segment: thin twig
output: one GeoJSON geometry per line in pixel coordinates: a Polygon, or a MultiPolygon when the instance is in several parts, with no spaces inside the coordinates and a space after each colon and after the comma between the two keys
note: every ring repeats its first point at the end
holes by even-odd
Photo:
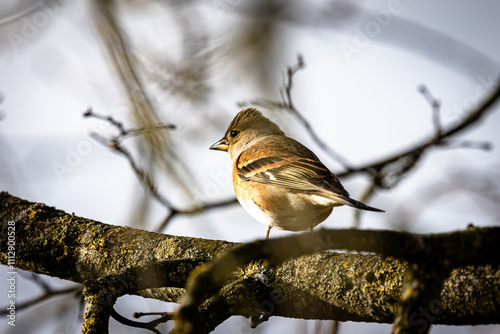
{"type": "Polygon", "coordinates": [[[164,312],[135,312],[133,315],[134,318],[140,318],[144,316],[148,316],[157,315],[163,316],[168,314],[172,315],[172,313],[164,312]]]}
{"type": "Polygon", "coordinates": [[[153,132],[157,130],[166,129],[171,130],[175,130],[176,126],[173,124],[160,124],[152,126],[146,128],[136,129],[126,129],[123,123],[116,120],[113,117],[109,116],[100,115],[96,113],[89,107],[83,115],[85,117],[92,117],[98,119],[104,120],[110,123],[116,127],[119,131],[119,135],[113,137],[112,141],[116,142],[120,142],[126,138],[138,136],[153,132]]]}
{"type": "MultiPolygon", "coordinates": [[[[77,287],[72,287],[64,289],[58,290],[52,290],[44,292],[42,295],[31,300],[24,302],[19,302],[19,305],[16,301],[16,310],[25,310],[29,308],[37,305],[48,300],[49,299],[61,295],[74,293],[77,294],[81,293],[83,287],[79,286],[77,287]]],[[[9,310],[4,307],[0,310],[0,315],[5,315],[9,313],[9,310]]]]}
{"type": "Polygon", "coordinates": [[[430,105],[432,109],[432,119],[435,130],[435,136],[436,138],[440,138],[442,131],[442,127],[440,119],[440,107],[441,105],[439,101],[434,97],[430,91],[424,84],[419,87],[419,91],[424,97],[430,105]]]}
{"type": "Polygon", "coordinates": [[[287,75],[286,82],[284,88],[285,94],[285,98],[283,101],[285,108],[296,116],[303,125],[313,140],[324,152],[343,165],[347,170],[351,170],[351,164],[342,156],[337,152],[331,148],[328,144],[319,137],[305,117],[301,114],[295,106],[292,97],[293,79],[296,73],[301,70],[305,67],[305,63],[303,57],[299,54],[297,57],[297,63],[292,66],[287,68],[287,75]]]}
{"type": "MultiPolygon", "coordinates": [[[[472,126],[488,112],[493,104],[499,99],[500,91],[499,87],[492,93],[480,107],[472,111],[464,118],[456,122],[446,129],[441,123],[440,116],[440,103],[423,84],[419,89],[432,108],[432,118],[435,131],[429,139],[422,140],[420,144],[411,147],[401,152],[390,155],[386,158],[357,167],[353,167],[348,161],[333,150],[319,137],[310,124],[295,107],[292,96],[293,78],[298,71],[304,68],[304,60],[299,54],[297,64],[288,68],[284,86],[280,91],[283,101],[279,102],[262,99],[253,100],[248,103],[268,107],[281,108],[289,111],[297,117],[318,146],[330,156],[341,163],[346,170],[336,175],[340,178],[362,173],[370,176],[377,180],[377,186],[385,189],[389,189],[397,185],[404,175],[413,170],[424,154],[429,148],[437,146],[441,147],[450,145],[449,137],[472,126]]],[[[464,141],[466,142],[456,143],[450,148],[474,148],[486,150],[492,148],[490,143],[464,141]]]]}
{"type": "Polygon", "coordinates": [[[440,141],[439,146],[444,146],[449,149],[469,148],[471,149],[482,150],[487,151],[492,150],[492,143],[488,142],[480,141],[465,140],[461,141],[456,141],[449,139],[445,139],[440,141]]]}
{"type": "Polygon", "coordinates": [[[432,109],[432,119],[435,131],[435,140],[440,142],[435,145],[448,148],[470,148],[484,150],[491,150],[491,143],[486,142],[472,141],[457,141],[449,140],[441,138],[442,132],[443,130],[440,118],[440,109],[441,105],[439,101],[434,97],[430,91],[425,85],[421,85],[419,89],[430,105],[432,109]]]}
{"type": "Polygon", "coordinates": [[[212,209],[230,205],[238,203],[237,198],[231,198],[233,199],[224,200],[216,202],[210,203],[205,204],[200,206],[189,209],[184,210],[171,208],[170,211],[165,218],[161,223],[154,231],[160,232],[167,226],[170,221],[178,215],[189,215],[198,214],[205,211],[212,209]]]}
{"type": "Polygon", "coordinates": [[[432,146],[439,146],[443,141],[447,141],[449,137],[457,134],[477,124],[484,116],[493,111],[492,106],[497,103],[500,98],[500,87],[499,85],[491,95],[487,97],[483,104],[476,109],[471,111],[463,118],[457,121],[446,129],[446,128],[442,130],[439,137],[437,139],[434,135],[429,139],[422,140],[419,144],[408,148],[399,153],[394,154],[378,161],[366,164],[349,171],[337,174],[337,176],[341,178],[359,173],[368,173],[373,174],[373,171],[377,171],[399,160],[415,156],[420,157],[422,153],[432,146]]]}
{"type": "MultiPolygon", "coordinates": [[[[154,181],[150,176],[150,175],[137,165],[130,152],[121,145],[121,142],[124,138],[132,136],[130,135],[136,136],[145,132],[141,129],[131,129],[133,130],[126,129],[122,122],[117,121],[110,116],[105,116],[97,114],[90,108],[82,115],[85,117],[92,117],[110,122],[113,125],[119,130],[119,134],[108,138],[102,136],[96,133],[92,133],[91,136],[96,139],[101,143],[122,154],[129,162],[131,167],[139,180],[152,196],[164,206],[169,209],[173,207],[170,201],[159,193],[156,188],[154,181]]],[[[176,127],[170,124],[169,124],[161,124],[153,127],[156,129],[172,129],[176,127]]]]}
{"type": "Polygon", "coordinates": [[[305,63],[302,55],[298,54],[297,57],[297,62],[295,65],[287,67],[287,71],[286,82],[284,88],[285,93],[285,97],[283,100],[290,110],[299,115],[294,105],[291,92],[292,92],[293,82],[293,78],[296,73],[300,70],[305,69],[305,63]]]}
{"type": "Polygon", "coordinates": [[[297,62],[295,65],[288,67],[284,79],[284,85],[280,89],[280,94],[283,102],[278,102],[262,99],[253,100],[248,103],[239,103],[240,107],[242,105],[252,104],[262,106],[270,106],[288,111],[297,117],[297,118],[309,134],[313,141],[329,156],[340,163],[346,170],[351,171],[353,166],[341,155],[328,145],[325,141],[321,139],[307,119],[303,116],[295,106],[292,95],[293,81],[294,77],[297,72],[305,67],[305,63],[303,57],[299,54],[297,57],[297,62]]]}
{"type": "Polygon", "coordinates": [[[120,314],[113,308],[111,312],[111,317],[112,317],[119,322],[124,325],[132,327],[139,328],[147,329],[155,333],[156,334],[161,334],[161,332],[155,328],[158,324],[153,324],[150,322],[146,322],[146,323],[134,321],[129,319],[125,317],[120,314]]]}
{"type": "Polygon", "coordinates": [[[127,159],[136,176],[143,186],[149,193],[154,198],[166,208],[170,211],[162,222],[154,231],[162,231],[173,218],[178,215],[188,215],[197,214],[210,209],[233,204],[237,202],[236,198],[209,203],[197,206],[187,209],[178,209],[165,197],[158,191],[154,181],[148,173],[138,165],[130,152],[122,145],[122,141],[127,138],[144,134],[146,132],[167,129],[175,129],[175,125],[171,124],[161,124],[149,127],[148,129],[127,129],[122,122],[116,120],[110,116],[106,116],[95,113],[90,107],[83,115],[85,117],[92,117],[106,121],[116,127],[119,133],[116,136],[106,137],[94,132],[90,133],[91,137],[103,145],[108,147],[121,154],[127,159]]]}

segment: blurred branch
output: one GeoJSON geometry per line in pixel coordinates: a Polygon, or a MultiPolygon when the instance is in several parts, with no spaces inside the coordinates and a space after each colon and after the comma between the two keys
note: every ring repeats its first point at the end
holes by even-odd
{"type": "Polygon", "coordinates": [[[175,216],[180,215],[189,215],[198,214],[207,210],[226,206],[238,203],[237,198],[231,198],[233,199],[223,200],[219,201],[205,204],[189,209],[179,210],[181,209],[170,208],[170,212],[164,220],[155,230],[156,232],[160,232],[165,229],[168,224],[175,216]]]}
{"type": "Polygon", "coordinates": [[[181,209],[177,208],[164,196],[158,191],[153,178],[142,168],[138,165],[132,155],[122,144],[122,140],[135,136],[140,136],[152,132],[165,129],[175,129],[175,125],[171,124],[155,124],[143,129],[127,129],[122,122],[117,121],[113,117],[96,114],[90,107],[83,115],[85,117],[92,117],[106,121],[113,125],[118,130],[118,134],[109,138],[104,137],[98,133],[92,132],[91,136],[100,143],[121,154],[128,160],[132,169],[143,186],[151,195],[169,211],[168,215],[161,224],[157,227],[156,231],[161,232],[171,220],[178,215],[188,215],[197,214],[206,210],[236,203],[237,199],[224,200],[205,204],[188,209],[181,209]]]}
{"type": "MultiPolygon", "coordinates": [[[[395,164],[399,164],[402,166],[397,173],[400,177],[414,166],[415,166],[425,152],[433,146],[442,146],[446,147],[450,142],[451,137],[471,128],[479,123],[488,113],[494,111],[493,107],[498,101],[500,97],[500,86],[497,85],[494,90],[477,109],[469,111],[466,116],[452,124],[447,128],[442,128],[439,122],[438,113],[435,102],[430,101],[433,108],[433,114],[434,124],[436,131],[429,139],[422,140],[420,144],[410,147],[402,152],[391,155],[386,158],[356,168],[352,170],[337,174],[338,177],[345,177],[357,173],[366,173],[370,174],[377,173],[381,173],[382,178],[387,177],[389,170],[395,164]]],[[[474,147],[489,149],[490,145],[482,143],[480,146],[476,145],[474,147]]],[[[381,182],[377,185],[384,187],[392,186],[381,182]]],[[[472,147],[471,142],[465,142],[466,147],[472,147]]]]}
{"type": "MultiPolygon", "coordinates": [[[[385,43],[398,49],[412,52],[449,68],[453,71],[461,72],[474,79],[478,75],[487,75],[498,68],[498,61],[492,57],[458,39],[444,33],[427,25],[427,22],[421,24],[401,15],[392,15],[389,22],[374,39],[378,43],[385,43]]],[[[279,22],[285,22],[299,28],[310,29],[318,28],[344,31],[351,30],[354,26],[363,27],[368,26],[376,14],[372,6],[364,6],[361,2],[344,1],[335,1],[315,5],[311,3],[298,0],[274,0],[269,3],[277,9],[273,13],[272,20],[279,22]]],[[[223,1],[221,7],[231,11],[235,10],[256,17],[261,17],[268,14],[265,6],[259,6],[252,2],[241,2],[233,3],[229,1],[223,1]]],[[[343,43],[353,47],[361,47],[355,42],[356,34],[352,33],[351,37],[343,38],[343,43]]],[[[352,60],[348,55],[344,55],[347,61],[352,60]]],[[[360,50],[365,50],[363,45],[360,50]]]]}
{"type": "MultiPolygon", "coordinates": [[[[209,80],[210,76],[208,59],[211,55],[208,44],[208,31],[205,27],[203,14],[197,11],[196,2],[162,1],[158,3],[166,7],[170,18],[174,20],[179,28],[178,32],[181,36],[175,37],[180,39],[180,59],[176,60],[163,50],[151,50],[154,46],[148,45],[140,45],[144,55],[142,59],[141,70],[145,73],[148,80],[152,82],[154,87],[160,88],[159,93],[167,93],[170,100],[181,98],[192,103],[205,103],[210,92],[209,80]]],[[[159,32],[157,37],[161,38],[168,37],[159,32]]]]}
{"type": "Polygon", "coordinates": [[[440,102],[436,99],[435,98],[425,85],[420,85],[419,90],[432,108],[432,119],[435,131],[435,137],[438,138],[441,136],[442,131],[442,127],[440,119],[440,102]]]}
{"type": "MultiPolygon", "coordinates": [[[[147,92],[140,78],[139,67],[134,56],[125,32],[121,27],[116,16],[118,12],[117,8],[118,2],[111,0],[92,0],[93,7],[94,21],[110,61],[114,68],[125,90],[126,96],[130,103],[133,118],[138,128],[148,128],[155,124],[161,123],[160,118],[154,106],[151,98],[147,92]]],[[[187,194],[193,196],[183,176],[178,171],[174,163],[185,164],[177,154],[168,135],[164,132],[150,132],[144,134],[144,149],[140,150],[144,161],[149,163],[150,175],[155,167],[159,167],[187,194]]],[[[188,169],[182,166],[182,170],[187,173],[188,169]]]]}
{"type": "Polygon", "coordinates": [[[393,154],[380,160],[357,167],[352,166],[332,149],[317,135],[308,121],[298,111],[293,102],[291,92],[293,85],[293,78],[297,71],[305,67],[303,59],[299,54],[296,65],[289,67],[287,71],[286,83],[281,90],[283,102],[276,102],[263,99],[258,99],[248,102],[260,106],[270,106],[287,110],[296,115],[317,145],[333,158],[343,165],[347,170],[336,175],[341,178],[361,173],[371,176],[376,182],[377,187],[388,189],[396,185],[403,176],[414,168],[426,151],[434,146],[457,148],[462,147],[484,149],[489,149],[491,144],[466,141],[452,144],[451,137],[475,125],[489,112],[500,97],[500,86],[496,86],[492,94],[476,109],[469,112],[467,116],[446,128],[440,122],[440,104],[425,86],[420,86],[419,90],[430,104],[432,109],[432,118],[435,132],[429,139],[423,140],[418,144],[410,147],[402,152],[393,154]]]}
{"type": "MultiPolygon", "coordinates": [[[[293,78],[295,74],[305,66],[303,58],[299,55],[296,64],[288,68],[284,86],[280,91],[282,96],[282,102],[277,102],[261,99],[254,100],[249,103],[262,106],[270,106],[287,110],[295,115],[300,121],[316,144],[329,155],[343,165],[346,171],[336,175],[341,178],[361,173],[368,175],[372,181],[361,199],[365,203],[375,192],[376,188],[390,189],[399,183],[405,174],[413,170],[426,152],[433,147],[462,148],[490,149],[491,143],[468,141],[455,142],[451,137],[473,126],[489,112],[500,97],[500,86],[496,87],[495,91],[475,110],[470,111],[467,116],[446,128],[441,124],[440,115],[440,103],[423,84],[419,90],[430,105],[432,110],[432,121],[434,128],[434,133],[427,139],[418,144],[407,149],[400,153],[393,154],[381,160],[358,167],[354,167],[327,145],[316,133],[310,124],[295,107],[292,97],[293,78]]],[[[355,215],[355,226],[359,226],[361,212],[357,211],[355,215]]]]}
{"type": "Polygon", "coordinates": [[[156,129],[175,129],[175,126],[171,124],[152,125],[151,127],[144,129],[126,129],[123,123],[115,120],[110,116],[104,116],[94,113],[92,109],[89,108],[83,115],[85,117],[92,117],[110,122],[113,125],[119,130],[119,134],[110,138],[106,138],[96,133],[91,133],[91,136],[100,143],[123,155],[129,162],[138,179],[153,197],[165,207],[169,209],[173,207],[170,201],[159,193],[156,188],[154,181],[151,176],[136,163],[130,152],[121,145],[122,140],[128,137],[141,135],[149,131],[153,131],[156,129]]]}
{"type": "MultiPolygon", "coordinates": [[[[24,311],[29,308],[39,305],[54,297],[62,295],[71,294],[75,295],[77,297],[81,296],[82,288],[81,286],[72,287],[61,289],[54,290],[47,283],[40,279],[38,275],[31,273],[30,277],[32,281],[40,287],[43,291],[41,295],[32,299],[27,301],[21,302],[15,304],[17,311],[24,311]]],[[[10,310],[4,307],[0,312],[0,315],[8,315],[10,310]]]]}
{"type": "Polygon", "coordinates": [[[313,140],[324,152],[344,166],[347,170],[351,170],[351,164],[342,156],[332,148],[323,140],[319,136],[308,121],[298,110],[295,106],[292,98],[293,78],[297,72],[305,67],[305,63],[301,54],[297,55],[297,62],[295,65],[288,67],[284,81],[285,81],[284,86],[279,90],[282,97],[282,102],[276,102],[263,99],[258,99],[248,102],[240,103],[240,105],[251,104],[265,107],[270,106],[281,109],[286,110],[296,116],[313,140]]]}

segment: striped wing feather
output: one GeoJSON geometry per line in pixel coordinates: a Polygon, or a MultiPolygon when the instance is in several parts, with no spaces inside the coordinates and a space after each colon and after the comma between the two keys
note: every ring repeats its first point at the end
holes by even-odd
{"type": "Polygon", "coordinates": [[[271,184],[294,190],[317,192],[332,192],[338,195],[348,197],[349,195],[335,175],[317,159],[290,157],[264,157],[251,161],[245,165],[238,164],[237,170],[239,177],[245,180],[267,184],[271,184]]]}

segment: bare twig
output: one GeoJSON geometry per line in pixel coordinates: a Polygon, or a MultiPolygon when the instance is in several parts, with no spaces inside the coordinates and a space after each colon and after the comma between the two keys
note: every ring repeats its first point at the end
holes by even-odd
{"type": "Polygon", "coordinates": [[[440,116],[440,103],[424,85],[420,86],[419,90],[432,107],[432,118],[435,131],[429,139],[422,140],[420,144],[413,146],[402,152],[393,154],[383,159],[357,167],[352,166],[346,159],[339,155],[332,149],[319,137],[310,124],[295,107],[292,97],[293,78],[298,71],[304,68],[303,59],[299,54],[297,64],[288,68],[284,86],[280,91],[283,102],[278,102],[261,99],[254,100],[249,102],[257,105],[284,109],[294,114],[300,121],[317,145],[333,158],[341,163],[346,170],[336,175],[341,178],[361,173],[371,176],[376,182],[377,187],[389,189],[397,185],[404,175],[411,171],[418,163],[426,151],[432,147],[469,148],[490,149],[490,143],[465,141],[454,143],[448,138],[475,124],[490,110],[492,105],[499,99],[500,91],[498,87],[494,91],[479,108],[470,112],[465,118],[456,122],[446,129],[441,123],[440,116]]]}
{"type": "Polygon", "coordinates": [[[432,109],[432,119],[435,131],[436,146],[439,146],[449,148],[470,148],[484,150],[491,150],[491,143],[486,142],[474,141],[456,141],[448,139],[442,137],[443,128],[440,119],[440,102],[434,97],[430,91],[425,85],[420,85],[419,90],[426,99],[430,105],[432,109]]]}
{"type": "Polygon", "coordinates": [[[233,199],[223,200],[219,201],[205,204],[200,206],[189,209],[183,210],[171,208],[169,213],[162,222],[154,231],[158,232],[162,231],[175,216],[180,215],[187,215],[198,214],[207,210],[221,207],[234,204],[238,202],[236,198],[231,198],[233,199]]]}
{"type": "Polygon", "coordinates": [[[300,116],[300,113],[298,113],[294,105],[291,92],[292,92],[293,82],[293,78],[296,73],[300,70],[305,69],[305,63],[302,55],[298,54],[297,57],[297,63],[294,65],[287,68],[287,74],[285,78],[286,83],[285,83],[284,87],[280,89],[283,101],[286,106],[298,116],[300,116]],[[284,90],[284,95],[282,94],[284,90]]]}
{"type": "Polygon", "coordinates": [[[175,129],[175,125],[171,124],[160,124],[152,126],[146,129],[127,129],[122,122],[116,120],[110,116],[106,116],[95,113],[90,107],[83,115],[85,117],[91,117],[107,121],[118,129],[118,135],[112,136],[108,138],[94,132],[90,134],[95,140],[104,145],[121,154],[128,160],[131,167],[138,179],[146,190],[160,203],[170,211],[162,222],[154,231],[162,231],[173,218],[178,215],[188,215],[197,214],[210,209],[233,204],[237,202],[236,198],[207,203],[188,209],[181,209],[177,208],[164,196],[159,192],[152,177],[143,169],[138,165],[130,152],[122,145],[122,141],[127,138],[141,135],[148,132],[166,129],[175,129]]]}
{"type": "Polygon", "coordinates": [[[167,312],[135,312],[133,315],[134,318],[140,318],[144,316],[148,316],[157,315],[164,316],[168,315],[172,316],[174,314],[167,312]]]}
{"type": "Polygon", "coordinates": [[[438,138],[441,136],[442,131],[442,127],[440,119],[440,102],[436,99],[425,85],[420,85],[419,90],[430,105],[432,109],[432,119],[435,130],[435,137],[438,138]]]}
{"type": "Polygon", "coordinates": [[[161,124],[139,129],[126,129],[123,123],[116,120],[113,117],[109,116],[100,115],[96,113],[89,107],[83,115],[85,117],[92,117],[98,119],[104,120],[110,123],[116,127],[119,131],[119,135],[113,137],[113,141],[118,143],[125,139],[125,138],[137,136],[147,133],[162,129],[166,129],[175,130],[176,126],[173,124],[161,124]]]}
{"type": "MultiPolygon", "coordinates": [[[[77,296],[81,294],[82,290],[82,286],[76,286],[78,287],[73,287],[57,290],[50,289],[49,291],[46,291],[41,295],[28,301],[16,303],[16,310],[25,310],[29,308],[40,304],[54,297],[67,294],[74,294],[77,296]]],[[[4,307],[0,310],[0,315],[5,315],[9,313],[9,310],[4,307]]]]}
{"type": "Polygon", "coordinates": [[[130,152],[121,145],[121,141],[127,137],[140,135],[146,131],[153,131],[153,129],[174,129],[176,126],[169,124],[162,124],[154,126],[151,130],[135,129],[126,129],[122,122],[117,121],[110,116],[105,116],[94,113],[90,107],[83,115],[85,117],[92,117],[110,122],[113,125],[119,130],[119,134],[110,138],[106,138],[96,133],[90,135],[101,143],[122,154],[129,162],[138,179],[154,198],[158,200],[161,204],[167,208],[172,208],[173,206],[169,200],[160,194],[157,190],[153,179],[140,167],[138,165],[133,158],[130,152]]]}
{"type": "MultiPolygon", "coordinates": [[[[137,128],[144,129],[151,127],[151,125],[160,123],[160,117],[153,99],[146,86],[137,59],[138,57],[130,40],[118,17],[120,3],[116,1],[107,1],[93,0],[91,2],[94,21],[111,65],[113,66],[118,78],[124,89],[131,111],[130,115],[137,128]]],[[[141,149],[138,153],[147,164],[143,167],[151,176],[155,170],[159,169],[186,194],[192,198],[192,188],[188,184],[192,178],[188,176],[190,171],[176,150],[168,132],[144,132],[141,141],[141,149]]]]}
{"type": "MultiPolygon", "coordinates": [[[[359,173],[367,173],[373,175],[381,173],[380,183],[377,185],[385,188],[389,188],[395,185],[397,182],[388,182],[383,179],[389,176],[394,176],[398,179],[413,168],[428,149],[434,146],[440,146],[449,142],[451,136],[455,135],[473,126],[478,124],[480,120],[493,110],[493,105],[497,103],[500,98],[500,85],[492,93],[477,109],[471,111],[463,118],[457,121],[448,127],[441,130],[439,136],[433,135],[428,139],[423,140],[418,144],[400,152],[389,156],[386,158],[356,168],[352,170],[337,174],[340,178],[359,173]]],[[[483,144],[478,147],[484,149],[489,148],[490,144],[483,144]]],[[[465,147],[472,146],[470,142],[466,142],[465,147]]]]}
{"type": "Polygon", "coordinates": [[[138,318],[143,315],[161,315],[161,317],[157,319],[147,322],[139,322],[131,320],[119,314],[114,308],[111,312],[111,316],[116,320],[121,323],[127,326],[138,328],[142,328],[147,329],[157,334],[162,334],[156,327],[160,324],[168,321],[173,319],[173,313],[167,313],[163,312],[143,314],[141,313],[134,313],[133,317],[138,318]]]}
{"type": "MultiPolygon", "coordinates": [[[[297,62],[295,65],[288,67],[284,80],[284,84],[282,88],[280,88],[280,94],[282,98],[282,102],[276,102],[263,99],[258,99],[249,102],[252,104],[263,106],[270,106],[288,111],[289,112],[296,116],[316,144],[327,154],[332,158],[342,164],[344,168],[349,171],[352,170],[351,164],[341,155],[328,145],[325,141],[321,139],[307,119],[303,116],[295,106],[292,95],[293,81],[294,77],[297,72],[305,67],[305,63],[303,57],[299,54],[297,57],[297,62]]],[[[244,105],[248,103],[240,103],[240,105],[244,105]]]]}
{"type": "Polygon", "coordinates": [[[321,139],[308,121],[298,110],[295,106],[293,102],[292,96],[293,78],[297,72],[305,67],[304,61],[301,55],[298,55],[297,60],[297,64],[291,67],[288,67],[287,72],[286,84],[284,89],[286,94],[284,100],[284,104],[287,110],[288,110],[296,116],[303,125],[313,140],[324,152],[337,161],[341,164],[348,170],[352,170],[351,165],[346,158],[341,155],[328,145],[325,141],[321,139]]]}

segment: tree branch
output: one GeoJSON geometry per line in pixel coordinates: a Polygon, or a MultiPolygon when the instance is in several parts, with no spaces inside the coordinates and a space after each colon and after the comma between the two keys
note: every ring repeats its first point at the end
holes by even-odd
{"type": "MultiPolygon", "coordinates": [[[[145,289],[154,289],[183,288],[191,272],[200,272],[207,280],[206,289],[194,299],[191,289],[187,299],[198,303],[197,311],[203,318],[202,333],[209,332],[229,316],[238,314],[252,317],[254,326],[272,316],[279,316],[310,319],[329,319],[372,322],[392,322],[402,299],[401,291],[408,262],[388,255],[403,256],[413,263],[432,261],[442,260],[445,268],[474,264],[454,269],[444,281],[440,296],[433,297],[427,308],[435,311],[433,323],[452,324],[500,323],[498,308],[500,296],[495,279],[500,273],[498,262],[500,232],[498,228],[476,229],[439,235],[421,236],[390,231],[324,230],[266,242],[260,241],[237,248],[238,244],[222,241],[164,235],[137,229],[108,225],[66,213],[43,204],[32,203],[2,192],[0,196],[0,234],[5,240],[9,226],[15,225],[15,267],[82,283],[87,304],[84,329],[85,333],[106,333],[109,317],[113,312],[114,301],[121,295],[132,294],[144,295],[145,289]],[[316,252],[331,248],[357,249],[381,254],[363,254],[316,252]],[[200,264],[219,257],[229,260],[230,268],[223,261],[207,264],[209,276],[200,264]],[[233,248],[233,253],[220,254],[233,248]],[[268,259],[255,261],[247,262],[252,259],[268,259]],[[214,267],[222,270],[210,271],[214,267]]],[[[9,263],[7,242],[0,242],[0,263],[9,263]]],[[[417,319],[423,317],[417,312],[417,319]]],[[[158,292],[157,297],[164,300],[158,292]]]]}
{"type": "Polygon", "coordinates": [[[280,91],[282,101],[278,102],[262,99],[256,99],[246,103],[239,103],[240,106],[251,104],[265,107],[270,106],[288,111],[296,117],[309,134],[313,141],[327,154],[335,160],[342,164],[348,171],[352,170],[351,165],[346,158],[341,155],[332,148],[323,140],[320,137],[309,122],[295,106],[292,93],[293,83],[293,79],[297,72],[305,67],[305,63],[303,57],[299,54],[297,57],[297,64],[288,67],[284,80],[284,84],[280,91]]]}
{"type": "MultiPolygon", "coordinates": [[[[497,103],[500,98],[500,85],[497,84],[493,91],[476,110],[472,110],[464,117],[458,120],[446,129],[442,128],[442,125],[439,126],[440,131],[429,139],[421,140],[421,143],[411,147],[401,152],[375,162],[374,162],[359,166],[351,171],[337,174],[340,177],[344,177],[353,173],[366,172],[370,170],[380,170],[385,167],[402,159],[411,157],[418,153],[418,157],[420,157],[422,152],[434,145],[438,145],[445,144],[450,137],[453,136],[478,124],[488,113],[493,111],[493,106],[497,103]]],[[[434,125],[436,128],[436,116],[434,116],[434,125]]]]}
{"type": "MultiPolygon", "coordinates": [[[[187,292],[179,312],[175,333],[201,333],[203,321],[198,317],[198,310],[203,300],[217,292],[225,284],[227,276],[237,268],[257,259],[264,259],[273,267],[286,260],[328,249],[343,249],[378,253],[384,256],[393,256],[418,264],[417,268],[425,268],[426,270],[414,270],[416,275],[410,276],[410,288],[414,291],[409,298],[405,298],[406,287],[403,291],[403,302],[398,314],[415,312],[415,308],[426,306],[431,301],[439,297],[443,280],[452,268],[469,265],[491,264],[500,265],[498,237],[500,239],[500,228],[478,229],[472,227],[466,231],[432,235],[415,235],[407,233],[391,231],[343,230],[319,230],[309,233],[271,240],[261,240],[235,248],[209,263],[203,271],[199,271],[186,285],[187,292]],[[424,288],[415,288],[411,282],[421,284],[424,288]]],[[[401,316],[394,327],[408,329],[403,322],[408,319],[401,316]]],[[[364,309],[373,307],[373,305],[363,305],[364,309]]],[[[401,298],[393,296],[395,301],[401,298]]],[[[313,279],[308,275],[306,279],[313,279]]],[[[410,333],[415,332],[410,328],[410,333]]]]}
{"type": "MultiPolygon", "coordinates": [[[[111,0],[92,0],[91,5],[94,22],[109,60],[117,75],[122,85],[128,101],[131,113],[130,114],[137,127],[141,129],[149,128],[155,124],[159,124],[161,119],[152,97],[148,91],[137,60],[137,56],[134,52],[131,42],[122,26],[118,14],[119,1],[111,0]]],[[[184,160],[180,159],[168,132],[157,132],[145,132],[141,140],[142,144],[140,150],[142,161],[147,162],[150,176],[158,168],[170,176],[170,180],[176,184],[188,195],[193,196],[185,176],[190,170],[186,168],[184,160]]]]}
{"type": "MultiPolygon", "coordinates": [[[[330,147],[319,137],[310,124],[294,105],[291,92],[293,85],[293,78],[297,71],[304,68],[304,59],[299,55],[296,65],[288,68],[284,86],[281,90],[283,101],[278,102],[261,99],[251,100],[250,104],[275,107],[289,111],[297,117],[317,145],[326,153],[343,165],[346,171],[335,174],[340,178],[362,173],[370,175],[376,181],[378,186],[384,188],[390,188],[398,183],[390,178],[399,180],[401,176],[413,169],[425,152],[430,148],[436,146],[445,146],[449,145],[451,137],[477,124],[487,113],[492,111],[494,106],[500,98],[500,85],[496,85],[491,93],[477,109],[469,111],[466,117],[458,120],[446,129],[440,122],[440,104],[425,86],[420,86],[419,90],[430,104],[432,109],[432,119],[435,132],[427,139],[422,139],[419,144],[409,147],[401,152],[392,154],[385,158],[356,167],[351,164],[330,147]]],[[[470,147],[484,149],[488,149],[490,145],[482,143],[478,145],[474,143],[465,142],[465,145],[454,147],[470,147]]],[[[249,103],[239,103],[244,105],[249,103]]]]}
{"type": "Polygon", "coordinates": [[[129,137],[142,135],[145,133],[163,129],[175,129],[174,124],[157,124],[145,129],[127,129],[122,122],[116,120],[110,116],[105,116],[97,114],[90,108],[82,115],[85,117],[91,117],[107,121],[115,127],[118,131],[118,135],[107,138],[92,131],[91,136],[103,145],[119,153],[125,157],[129,163],[136,176],[141,183],[145,190],[169,211],[166,217],[160,225],[154,231],[161,232],[174,217],[178,215],[190,215],[200,213],[207,210],[237,203],[236,198],[209,203],[207,203],[187,209],[181,209],[177,208],[164,196],[158,191],[154,181],[150,174],[138,165],[131,153],[122,145],[122,141],[129,137]]]}

